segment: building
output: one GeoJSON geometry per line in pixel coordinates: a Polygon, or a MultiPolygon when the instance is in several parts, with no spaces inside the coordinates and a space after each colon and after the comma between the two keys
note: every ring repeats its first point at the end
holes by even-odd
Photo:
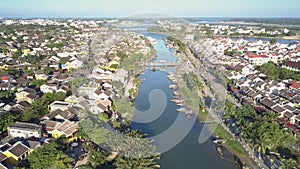
{"type": "Polygon", "coordinates": [[[248,60],[249,63],[255,66],[260,66],[268,62],[269,60],[270,62],[270,58],[266,55],[249,54],[248,54],[243,57],[247,60],[248,60]]]}
{"type": "Polygon", "coordinates": [[[30,148],[25,145],[21,142],[16,142],[15,144],[11,145],[8,143],[1,145],[0,149],[3,154],[7,157],[7,159],[6,161],[10,164],[17,165],[20,161],[25,159],[29,154],[30,152],[30,148]]]}
{"type": "Polygon", "coordinates": [[[9,136],[13,137],[28,138],[33,137],[40,138],[42,134],[42,126],[30,123],[16,122],[15,123],[9,126],[7,130],[9,136]]]}
{"type": "Polygon", "coordinates": [[[285,61],[282,65],[282,67],[288,69],[292,71],[300,71],[300,62],[288,61],[286,63],[285,61]]]}

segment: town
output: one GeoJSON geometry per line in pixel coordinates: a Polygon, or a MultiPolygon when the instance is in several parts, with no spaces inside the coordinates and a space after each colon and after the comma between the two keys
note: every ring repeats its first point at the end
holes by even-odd
{"type": "MultiPolygon", "coordinates": [[[[72,19],[3,19],[0,23],[0,117],[1,123],[0,168],[59,168],[94,168],[113,165],[118,168],[130,167],[131,162],[146,167],[158,168],[154,161],[160,157],[149,140],[134,140],[132,136],[137,139],[145,137],[143,133],[130,129],[130,121],[134,115],[134,102],[138,94],[139,86],[144,81],[139,78],[146,65],[151,66],[150,62],[158,55],[154,49],[158,42],[154,39],[136,32],[118,28],[117,24],[126,27],[139,25],[140,21],[120,21],[113,19],[86,20],[72,19]],[[151,158],[129,158],[121,155],[128,153],[131,146],[136,147],[139,157],[152,156],[151,158]]],[[[285,40],[297,36],[298,31],[291,27],[267,28],[256,26],[234,26],[224,23],[217,25],[186,23],[165,19],[155,21],[157,25],[147,28],[148,32],[168,34],[162,45],[174,49],[173,53],[180,59],[171,66],[179,66],[185,73],[182,79],[194,84],[186,84],[198,88],[192,88],[182,101],[195,99],[186,105],[198,108],[192,111],[201,114],[206,112],[205,105],[198,103],[206,98],[222,91],[226,92],[225,108],[220,121],[224,121],[224,129],[216,133],[221,135],[227,132],[234,135],[227,140],[239,140],[229,145],[235,153],[244,156],[251,156],[259,167],[277,168],[292,163],[292,167],[298,164],[300,150],[299,145],[300,117],[299,109],[300,95],[300,41],[285,40]],[[217,67],[221,67],[224,86],[217,87],[209,72],[217,67]],[[249,37],[258,39],[247,39],[249,37]]],[[[175,75],[171,74],[172,79],[179,83],[175,75]]],[[[152,65],[153,72],[159,69],[152,65]]],[[[177,87],[184,84],[172,85],[177,87]]],[[[176,95],[181,95],[178,90],[176,95]]]]}
{"type": "MultiPolygon", "coordinates": [[[[59,168],[71,168],[85,165],[95,167],[101,165],[93,156],[103,156],[105,164],[105,153],[97,147],[98,139],[91,141],[90,137],[95,138],[93,134],[104,136],[100,131],[87,131],[92,127],[87,125],[89,121],[88,116],[92,116],[100,121],[109,122],[115,128],[126,128],[128,119],[132,114],[132,100],[137,95],[138,81],[135,76],[139,68],[137,63],[148,58],[153,55],[152,45],[149,39],[133,32],[127,32],[110,27],[104,27],[104,20],[95,21],[91,20],[65,20],[32,19],[28,20],[1,20],[0,45],[0,61],[0,99],[1,135],[0,158],[0,169],[16,167],[45,168],[54,165],[59,168]],[[44,162],[36,162],[37,158],[45,158],[44,162]],[[44,156],[39,154],[48,151],[50,154],[44,156]],[[121,118],[120,114],[127,119],[121,118]]],[[[107,157],[111,162],[117,155],[113,157],[107,157]]],[[[116,165],[121,165],[122,161],[118,161],[116,165]]],[[[137,132],[132,134],[141,137],[137,132]]],[[[97,124],[93,124],[94,129],[97,124]]]]}

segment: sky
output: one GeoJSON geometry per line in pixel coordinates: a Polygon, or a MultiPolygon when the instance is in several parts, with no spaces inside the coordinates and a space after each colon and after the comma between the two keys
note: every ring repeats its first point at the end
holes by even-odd
{"type": "Polygon", "coordinates": [[[0,17],[126,17],[138,14],[149,13],[160,13],[178,17],[300,17],[300,0],[0,0],[0,17]]]}

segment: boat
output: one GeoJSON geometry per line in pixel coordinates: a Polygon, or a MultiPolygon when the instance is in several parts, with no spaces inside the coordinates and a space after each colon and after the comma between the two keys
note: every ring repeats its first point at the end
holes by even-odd
{"type": "Polygon", "coordinates": [[[176,110],[176,111],[181,112],[186,112],[186,109],[184,108],[179,108],[177,109],[176,110]]]}
{"type": "Polygon", "coordinates": [[[213,141],[213,143],[218,144],[226,143],[224,142],[226,141],[222,138],[215,138],[213,141]]]}
{"type": "Polygon", "coordinates": [[[218,146],[217,145],[216,150],[220,156],[224,155],[221,153],[223,153],[221,148],[222,147],[218,146]]]}
{"type": "Polygon", "coordinates": [[[178,85],[173,84],[169,85],[170,90],[171,89],[174,89],[178,87],[176,86],[178,85]]]}

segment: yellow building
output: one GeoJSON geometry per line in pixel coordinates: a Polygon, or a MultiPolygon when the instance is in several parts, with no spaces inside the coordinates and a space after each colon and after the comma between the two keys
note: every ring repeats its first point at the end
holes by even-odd
{"type": "Polygon", "coordinates": [[[67,140],[70,142],[77,139],[77,137],[75,137],[75,133],[77,132],[79,127],[78,123],[72,122],[68,120],[66,120],[63,122],[59,122],[48,120],[43,123],[46,125],[46,129],[50,129],[48,130],[48,134],[51,134],[52,137],[56,139],[57,139],[62,136],[64,136],[69,139],[67,140]]]}
{"type": "Polygon", "coordinates": [[[7,70],[8,69],[8,65],[6,64],[4,64],[0,63],[0,70],[7,70]]]}
{"type": "Polygon", "coordinates": [[[18,142],[11,146],[9,144],[3,145],[9,147],[8,149],[3,152],[3,153],[7,158],[7,162],[10,164],[16,165],[22,160],[26,158],[30,153],[30,148],[23,144],[24,143],[18,142]]]}
{"type": "Polygon", "coordinates": [[[26,54],[30,53],[30,49],[23,49],[22,52],[24,54],[26,54]]]}

